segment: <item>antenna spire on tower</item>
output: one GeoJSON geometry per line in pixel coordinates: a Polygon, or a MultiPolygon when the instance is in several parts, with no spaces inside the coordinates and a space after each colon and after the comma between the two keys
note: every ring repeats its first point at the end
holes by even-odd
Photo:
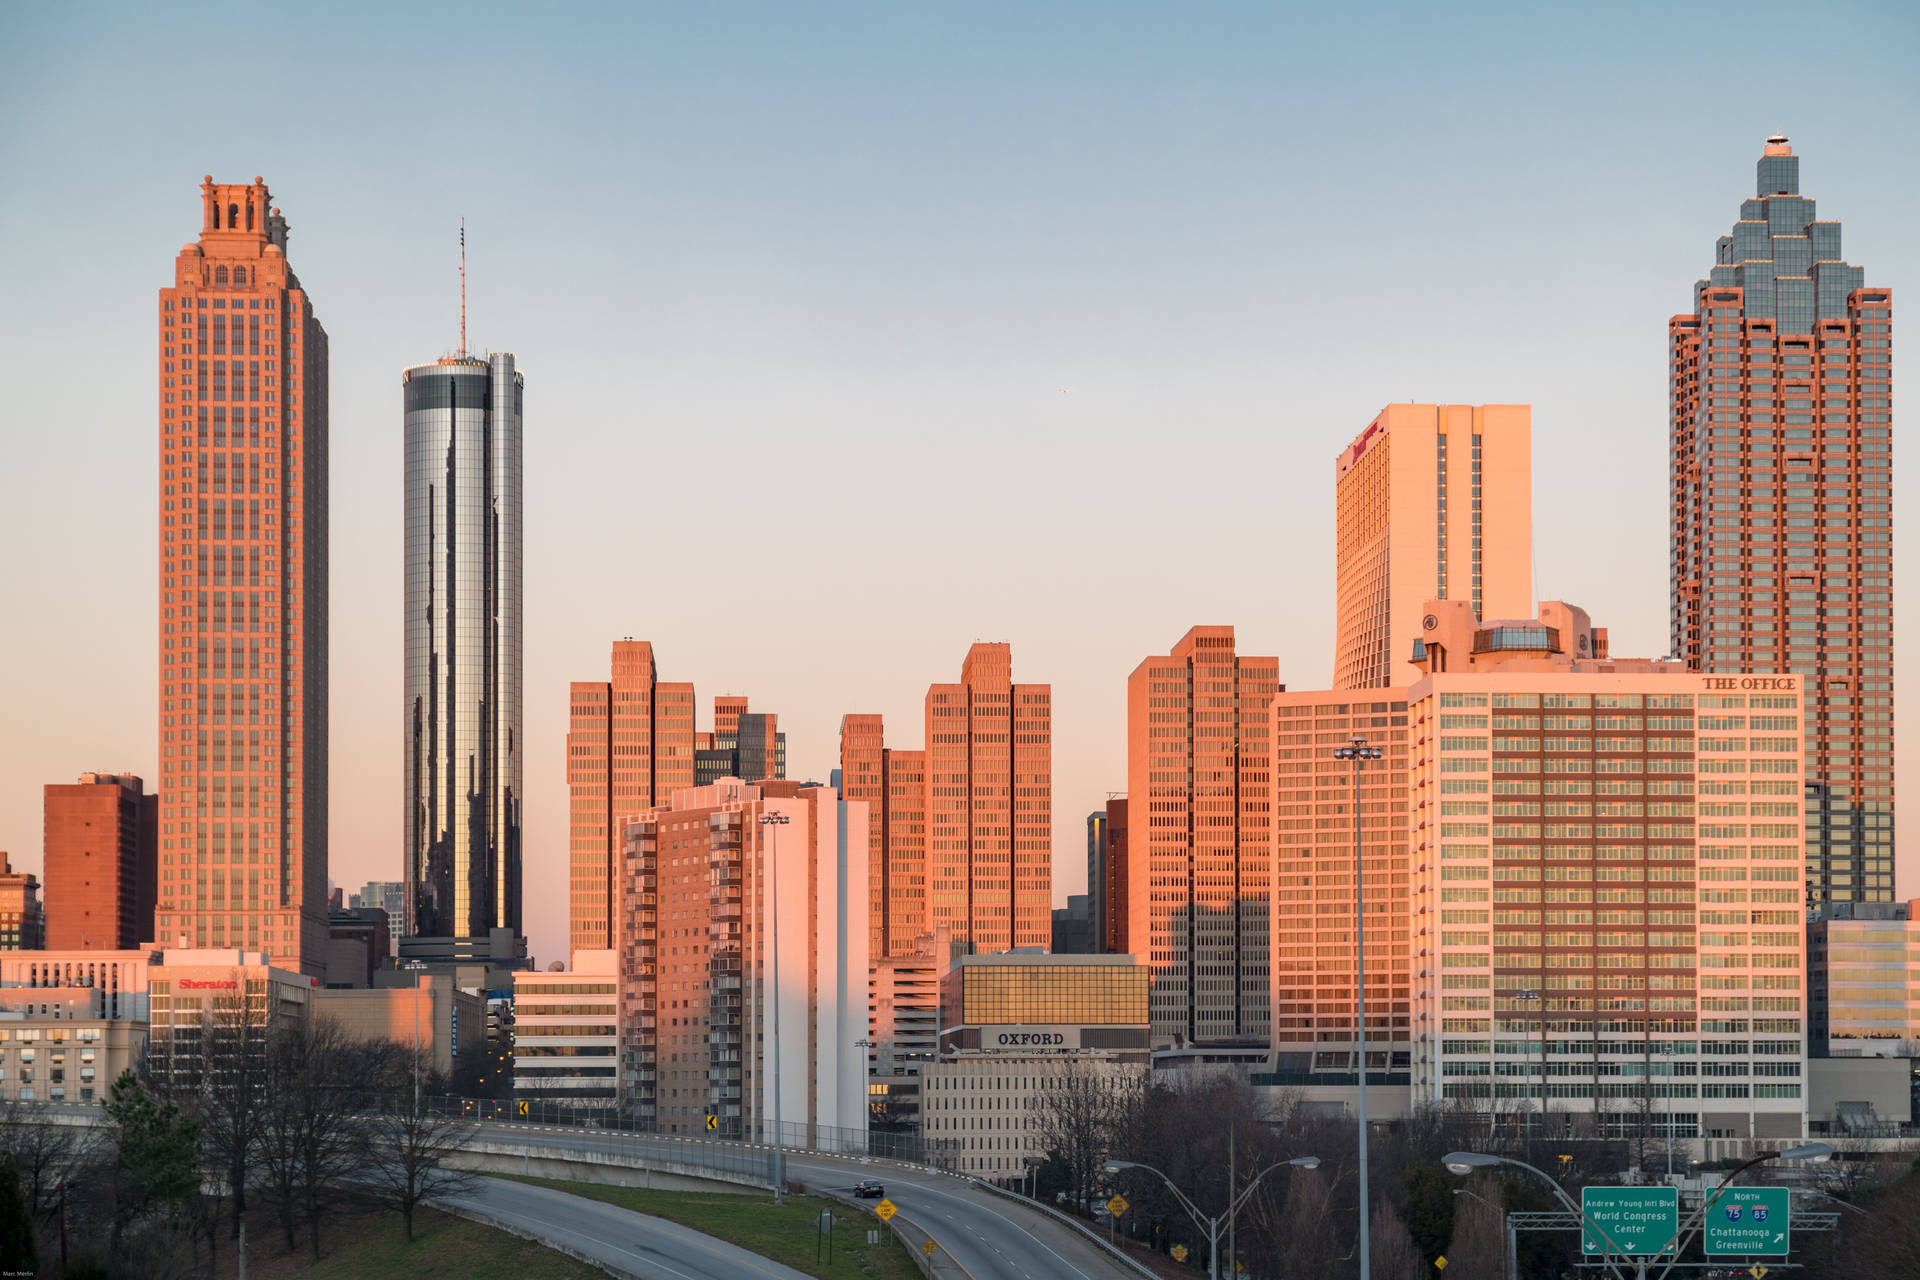
{"type": "Polygon", "coordinates": [[[464,218],[461,218],[460,241],[461,325],[460,354],[463,358],[467,353],[466,290],[466,263],[464,218]]]}

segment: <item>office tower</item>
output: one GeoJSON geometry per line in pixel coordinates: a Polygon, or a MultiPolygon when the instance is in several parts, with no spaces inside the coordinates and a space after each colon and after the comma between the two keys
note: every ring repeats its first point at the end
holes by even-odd
{"type": "Polygon", "coordinates": [[[406,888],[405,882],[389,882],[369,881],[358,893],[348,895],[348,909],[379,909],[386,912],[389,926],[392,953],[397,955],[400,941],[404,931],[406,888]]]}
{"type": "Polygon", "coordinates": [[[43,950],[45,921],[41,903],[38,896],[39,884],[33,873],[15,872],[11,867],[9,855],[0,850],[0,950],[43,950]]]}
{"type": "Polygon", "coordinates": [[[1102,901],[1095,923],[1097,952],[1110,954],[1127,954],[1131,952],[1127,927],[1129,915],[1128,880],[1128,799],[1123,796],[1113,796],[1107,801],[1105,830],[1106,846],[1102,870],[1102,901]]]}
{"type": "Polygon", "coordinates": [[[773,1134],[776,1052],[780,1118],[788,1126],[812,1125],[819,1141],[866,1153],[867,1055],[858,1045],[868,1031],[866,804],[841,800],[831,788],[772,779],[754,785],[731,780],[710,787],[679,789],[670,802],[623,821],[619,943],[621,1098],[662,1133],[706,1134],[709,1115],[721,1135],[768,1142],[773,1134]]]}
{"type": "Polygon", "coordinates": [[[1530,408],[1524,405],[1447,405],[1395,404],[1385,408],[1337,459],[1336,591],[1337,599],[1335,689],[1376,688],[1404,684],[1405,646],[1417,632],[1422,602],[1430,598],[1468,600],[1480,617],[1527,617],[1532,611],[1530,408]]]}
{"type": "Polygon", "coordinates": [[[477,357],[463,353],[403,371],[405,588],[404,593],[404,745],[406,765],[405,936],[415,940],[410,955],[470,958],[485,954],[493,930],[521,933],[522,865],[522,443],[524,380],[509,353],[477,357]]]}
{"type": "Polygon", "coordinates": [[[879,865],[872,886],[872,953],[877,957],[908,954],[919,936],[942,928],[981,954],[1028,946],[1046,948],[1051,940],[1051,685],[1012,683],[1010,645],[979,642],[970,648],[957,684],[932,684],[925,699],[925,750],[909,752],[885,748],[881,716],[849,713],[841,723],[841,773],[848,797],[873,804],[877,831],[870,837],[870,857],[879,865]]]}
{"type": "MultiPolygon", "coordinates": [[[[1464,601],[1434,601],[1408,696],[1411,736],[1409,841],[1414,1103],[1547,1109],[1555,1126],[1572,1113],[1593,1114],[1607,1135],[1778,1141],[1802,1136],[1806,1008],[1800,879],[1802,678],[1792,674],[1718,676],[1688,672],[1682,663],[1610,657],[1586,613],[1567,604],[1543,603],[1538,620],[1479,622],[1464,601]]],[[[1732,1153],[1708,1146],[1702,1159],[1732,1153]]]]}
{"type": "Polygon", "coordinates": [[[619,1102],[619,1002],[616,952],[584,951],[575,954],[573,969],[547,972],[524,970],[513,973],[512,1085],[517,1100],[565,1107],[610,1108],[619,1102]]]}
{"type": "Polygon", "coordinates": [[[1089,895],[1069,895],[1066,908],[1053,908],[1051,922],[1051,938],[1050,951],[1056,954],[1095,954],[1089,895]]]}
{"type": "Polygon", "coordinates": [[[570,796],[570,950],[609,950],[617,948],[618,882],[616,872],[621,840],[616,821],[671,801],[674,790],[695,785],[695,692],[692,684],[659,681],[651,643],[627,639],[613,643],[610,682],[575,682],[571,685],[567,772],[570,796]]]}
{"type": "Polygon", "coordinates": [[[155,878],[158,858],[158,796],[144,793],[143,779],[132,775],[83,773],[75,784],[47,784],[44,789],[44,858],[46,937],[49,950],[125,950],[154,941],[155,878]]]}
{"type": "Polygon", "coordinates": [[[315,977],[324,973],[327,932],[328,626],[328,338],[286,256],[288,228],[265,183],[215,184],[209,176],[202,185],[203,229],[176,257],[174,284],[159,295],[160,517],[161,844],[156,933],[168,945],[246,949],[315,977]]]}
{"type": "Polygon", "coordinates": [[[1694,287],[1692,311],[1670,319],[1672,645],[1692,671],[1794,673],[1807,679],[1805,879],[1810,909],[1833,902],[1893,900],[1894,802],[1890,290],[1863,286],[1864,270],[1842,259],[1840,222],[1816,219],[1814,200],[1799,195],[1798,161],[1784,136],[1774,136],[1759,161],[1756,197],[1745,201],[1731,234],[1718,240],[1715,265],[1694,287]]]}
{"type": "Polygon", "coordinates": [[[1271,707],[1278,691],[1277,658],[1237,656],[1232,627],[1196,626],[1165,657],[1146,658],[1128,679],[1128,796],[1149,819],[1129,845],[1127,863],[1128,942],[1153,971],[1152,1016],[1155,1044],[1268,1037],[1269,952],[1271,707]]]}
{"type": "Polygon", "coordinates": [[[695,785],[706,786],[728,777],[754,782],[769,778],[780,779],[786,777],[786,735],[777,729],[777,716],[772,713],[749,713],[747,697],[721,696],[714,698],[714,731],[696,734],[695,785]]]}
{"type": "MultiPolygon", "coordinates": [[[[1358,778],[1360,815],[1358,835],[1365,871],[1368,1051],[1372,1071],[1406,1071],[1410,1049],[1407,826],[1408,820],[1408,695],[1406,687],[1282,692],[1273,705],[1273,902],[1271,928],[1271,1044],[1274,1068],[1296,1084],[1346,1083],[1357,1069],[1355,976],[1355,776],[1353,763],[1334,754],[1358,734],[1383,755],[1364,763],[1358,778]]],[[[1412,640],[1396,647],[1410,653],[1412,640]]]]}
{"type": "Polygon", "coordinates": [[[1106,930],[1104,920],[1107,896],[1105,889],[1108,836],[1108,816],[1103,808],[1089,814],[1087,820],[1088,952],[1099,953],[1105,950],[1106,930]]]}
{"type": "Polygon", "coordinates": [[[1896,903],[1836,903],[1807,925],[1808,986],[1810,1011],[1809,1052],[1812,1057],[1913,1057],[1920,1054],[1920,922],[1919,899],[1896,903]]]}

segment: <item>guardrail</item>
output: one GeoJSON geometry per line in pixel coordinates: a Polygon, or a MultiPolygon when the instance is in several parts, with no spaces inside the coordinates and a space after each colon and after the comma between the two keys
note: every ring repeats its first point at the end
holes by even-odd
{"type": "Polygon", "coordinates": [[[1161,1280],[1156,1273],[1115,1245],[1100,1236],[1098,1232],[1080,1220],[1042,1203],[980,1179],[970,1179],[979,1187],[1003,1198],[1017,1202],[1047,1215],[1078,1232],[1134,1272],[1150,1280],[1161,1280]]]}

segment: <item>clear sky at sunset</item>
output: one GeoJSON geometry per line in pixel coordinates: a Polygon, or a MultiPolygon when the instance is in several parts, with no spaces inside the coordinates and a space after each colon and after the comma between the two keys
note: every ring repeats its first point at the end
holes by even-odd
{"type": "MultiPolygon", "coordinates": [[[[567,681],[605,678],[613,638],[654,640],[664,676],[780,712],[794,776],[827,779],[844,711],[884,712],[897,745],[918,746],[925,685],[954,678],[972,640],[1011,641],[1016,679],[1054,685],[1055,900],[1084,889],[1084,816],[1125,785],[1125,677],[1196,623],[1228,623],[1295,688],[1324,687],[1332,667],[1332,459],[1391,400],[1533,405],[1538,594],[1587,606],[1624,656],[1667,652],[1665,327],[1738,214],[1766,134],[1788,132],[1822,216],[1844,222],[1846,257],[1895,293],[1895,334],[1920,290],[1920,10],[1909,4],[1285,5],[36,5],[0,4],[0,439],[0,849],[39,869],[42,785],[97,768],[157,775],[155,295],[200,224],[199,182],[266,179],[292,227],[289,256],[332,339],[332,878],[343,886],[402,876],[401,371],[458,343],[458,220],[467,219],[473,348],[514,351],[526,376],[527,922],[542,961],[565,954],[567,681]]],[[[1902,777],[1920,782],[1920,646],[1902,622],[1902,777]]],[[[1896,549],[1912,582],[1919,476],[1896,444],[1896,549]]],[[[1907,805],[1898,892],[1920,895],[1920,810],[1907,805]]],[[[1911,389],[1920,336],[1896,341],[1895,383],[1911,389]]]]}

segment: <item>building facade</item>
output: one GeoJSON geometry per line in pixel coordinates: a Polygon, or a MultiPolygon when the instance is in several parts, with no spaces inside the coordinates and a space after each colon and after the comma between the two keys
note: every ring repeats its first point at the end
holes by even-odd
{"type": "Polygon", "coordinates": [[[1692,670],[1713,673],[1793,673],[1809,681],[1805,730],[1807,827],[1804,870],[1810,905],[1894,900],[1891,292],[1864,284],[1864,270],[1842,258],[1840,222],[1816,218],[1815,201],[1800,194],[1798,160],[1784,136],[1774,136],[1758,162],[1756,192],[1718,247],[1709,275],[1694,285],[1692,310],[1669,320],[1670,367],[1672,647],[1692,670]]]}
{"type": "Polygon", "coordinates": [[[554,972],[522,971],[514,975],[513,1090],[518,1100],[574,1107],[612,1107],[619,1103],[619,993],[615,951],[581,951],[574,953],[572,970],[554,972]]]}
{"type": "Polygon", "coordinates": [[[13,871],[6,852],[0,852],[0,950],[44,950],[45,921],[37,878],[31,873],[13,871]]]}
{"type": "Polygon", "coordinates": [[[1579,656],[1607,651],[1583,610],[1547,602],[1536,620],[1480,622],[1463,601],[1431,601],[1408,700],[1411,738],[1409,834],[1413,1089],[1416,1102],[1591,1115],[1606,1133],[1636,1133],[1647,1124],[1683,1139],[1794,1139],[1805,1132],[1806,993],[1800,886],[1802,683],[1798,675],[1720,676],[1689,673],[1681,663],[1579,656]]]}
{"type": "Polygon", "coordinates": [[[1381,759],[1364,762],[1358,776],[1358,839],[1365,870],[1368,1068],[1395,1073],[1404,1082],[1411,1042],[1407,855],[1409,731],[1406,687],[1282,692],[1273,704],[1273,882],[1271,1011],[1273,1068],[1291,1088],[1357,1084],[1355,972],[1355,763],[1334,756],[1356,736],[1382,751],[1381,759]]]}
{"type": "Polygon", "coordinates": [[[1105,849],[1100,869],[1102,885],[1099,908],[1095,917],[1096,952],[1112,954],[1127,954],[1131,952],[1127,930],[1129,916],[1128,881],[1128,800],[1125,796],[1109,797],[1106,808],[1105,849]]]}
{"type": "Polygon", "coordinates": [[[316,976],[325,970],[327,892],[328,338],[286,256],[288,229],[264,182],[216,185],[209,176],[202,186],[203,230],[177,254],[174,282],[159,294],[160,561],[161,809],[156,935],[173,946],[254,949],[316,976]]]}
{"type": "Polygon", "coordinates": [[[941,1027],[941,984],[957,950],[949,932],[943,931],[920,937],[910,953],[872,958],[869,969],[868,1093],[872,1127],[887,1130],[918,1129],[920,1116],[920,1072],[936,1055],[941,1027]]]}
{"type": "Polygon", "coordinates": [[[958,684],[932,684],[925,700],[925,751],[905,752],[886,749],[881,716],[849,713],[841,722],[841,775],[849,798],[867,802],[878,816],[870,842],[873,955],[895,955],[911,949],[920,935],[942,928],[980,952],[1049,945],[1051,932],[1051,685],[1012,682],[1010,645],[978,642],[969,649],[958,684]]]}
{"type": "Polygon", "coordinates": [[[786,735],[778,729],[776,714],[750,712],[745,696],[725,695],[714,698],[713,731],[697,733],[695,785],[705,786],[729,777],[749,782],[786,778],[786,735]]]}
{"type": "Polygon", "coordinates": [[[1029,1158],[1044,1158],[1048,1147],[1045,1116],[1052,1094],[1061,1089],[1093,1090],[1102,1096],[1144,1086],[1149,1070],[1149,973],[1130,956],[1013,954],[959,956],[943,980],[943,1027],[939,1057],[922,1069],[923,1135],[928,1156],[950,1170],[995,1180],[1019,1179],[1029,1158]]]}
{"type": "Polygon", "coordinates": [[[569,892],[570,950],[616,950],[620,890],[616,868],[624,849],[618,821],[668,802],[674,791],[692,787],[696,777],[695,691],[691,683],[660,682],[651,643],[629,639],[613,643],[611,681],[571,684],[567,769],[569,792],[569,892]]]}
{"type": "Polygon", "coordinates": [[[1530,407],[1523,405],[1447,405],[1391,404],[1340,455],[1336,464],[1336,629],[1335,690],[1403,685],[1406,654],[1395,649],[1418,631],[1422,603],[1430,597],[1468,601],[1478,617],[1527,616],[1532,608],[1530,407]]]}
{"type": "Polygon", "coordinates": [[[1920,1057],[1920,914],[1915,911],[1916,901],[1897,903],[1836,903],[1808,925],[1807,955],[1810,1004],[1810,1051],[1814,1057],[1920,1057]]]}
{"type": "Polygon", "coordinates": [[[358,893],[348,895],[348,908],[357,910],[377,908],[387,913],[392,943],[391,949],[397,954],[399,941],[404,929],[406,890],[405,881],[397,882],[367,882],[358,893]]]}
{"type": "Polygon", "coordinates": [[[681,788],[670,802],[625,822],[619,938],[621,1096],[636,1117],[666,1133],[711,1133],[770,1141],[776,1104],[789,1136],[864,1147],[868,1116],[866,1055],[855,1046],[868,1028],[866,899],[867,805],[840,800],[832,788],[771,780],[754,785],[726,779],[706,788],[681,788]]]}
{"type": "Polygon", "coordinates": [[[86,772],[73,784],[48,784],[44,789],[46,943],[51,950],[124,949],[154,940],[155,879],[158,856],[158,795],[146,794],[139,776],[86,772]]]}
{"type": "Polygon", "coordinates": [[[115,1079],[140,1064],[146,1040],[147,1020],[107,1015],[103,995],[97,991],[70,991],[49,1000],[47,992],[0,991],[0,1100],[24,1102],[93,1103],[104,1101],[115,1079]],[[39,996],[31,1003],[21,997],[39,996]]]}
{"type": "Polygon", "coordinates": [[[1166,657],[1148,657],[1128,681],[1128,763],[1127,940],[1152,974],[1152,1022],[1155,1043],[1250,1039],[1264,1042],[1269,1032],[1271,712],[1278,691],[1277,658],[1237,655],[1232,627],[1193,627],[1166,657]]]}
{"type": "Polygon", "coordinates": [[[522,448],[524,381],[510,353],[476,357],[464,353],[403,371],[404,503],[404,567],[405,935],[437,941],[453,955],[498,928],[521,932],[522,728],[523,715],[522,448]]]}

